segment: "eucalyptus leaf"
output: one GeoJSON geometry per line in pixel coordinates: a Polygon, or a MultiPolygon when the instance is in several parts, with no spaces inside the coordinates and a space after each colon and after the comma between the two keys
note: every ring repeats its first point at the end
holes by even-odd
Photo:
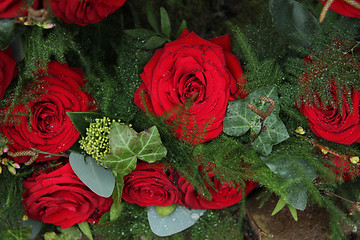
{"type": "Polygon", "coordinates": [[[95,119],[98,118],[102,117],[100,113],[90,112],[67,112],[67,114],[70,119],[75,127],[79,132],[82,136],[86,136],[86,128],[88,128],[90,124],[90,123],[95,122],[95,119]]]}
{"type": "Polygon", "coordinates": [[[196,223],[200,218],[204,214],[205,210],[195,209],[188,209],[183,206],[177,206],[173,212],[166,216],[159,216],[154,206],[147,207],[147,214],[150,227],[153,233],[160,237],[169,236],[175,234],[184,230],[190,227],[196,223]]]}
{"type": "Polygon", "coordinates": [[[39,233],[41,231],[43,224],[42,222],[29,218],[27,220],[22,222],[22,226],[25,227],[31,226],[32,227],[32,231],[31,234],[30,239],[34,239],[39,233]]]}
{"type": "Polygon", "coordinates": [[[89,156],[85,156],[75,152],[71,152],[69,157],[69,161],[72,168],[75,173],[85,185],[91,189],[95,193],[101,196],[106,198],[111,196],[113,192],[115,184],[115,179],[110,169],[107,169],[97,164],[97,161],[93,158],[89,156]]]}
{"type": "Polygon", "coordinates": [[[105,156],[103,162],[106,166],[110,167],[117,174],[124,176],[128,174],[136,168],[137,159],[152,163],[162,159],[162,158],[166,156],[167,151],[161,141],[160,135],[155,125],[154,127],[138,133],[127,125],[113,122],[109,135],[110,153],[105,156]]]}
{"type": "Polygon", "coordinates": [[[160,10],[161,29],[162,33],[170,40],[171,36],[171,25],[169,17],[165,9],[166,8],[161,7],[160,10]]]}
{"type": "Polygon", "coordinates": [[[289,135],[285,126],[278,116],[280,109],[278,102],[278,97],[275,85],[268,87],[262,88],[250,94],[243,100],[238,100],[229,102],[223,123],[223,130],[225,134],[232,136],[241,136],[250,131],[253,135],[257,135],[261,129],[261,117],[249,109],[248,104],[251,104],[260,110],[265,112],[268,108],[270,104],[260,100],[261,96],[267,97],[273,99],[276,105],[272,113],[263,123],[267,125],[266,130],[261,133],[255,140],[252,146],[256,151],[263,155],[269,155],[272,150],[272,146],[277,144],[289,138],[289,135]]]}
{"type": "Polygon", "coordinates": [[[151,5],[151,1],[149,0],[148,0],[146,2],[146,9],[147,17],[148,21],[155,31],[155,32],[160,33],[160,30],[158,22],[156,19],[156,17],[153,9],[151,5]]]}
{"type": "Polygon", "coordinates": [[[290,41],[306,47],[310,45],[305,36],[311,36],[314,32],[315,28],[319,27],[318,20],[312,15],[310,11],[305,8],[302,4],[297,1],[293,0],[270,0],[269,5],[270,11],[272,15],[276,29],[286,38],[290,41]]]}
{"type": "Polygon", "coordinates": [[[0,19],[0,49],[2,50],[6,49],[9,45],[13,37],[13,33],[15,26],[15,24],[14,19],[0,19]]]}
{"type": "Polygon", "coordinates": [[[163,45],[163,44],[168,40],[164,38],[159,36],[153,36],[146,40],[146,41],[143,47],[146,49],[150,49],[149,50],[157,48],[163,45]]]}

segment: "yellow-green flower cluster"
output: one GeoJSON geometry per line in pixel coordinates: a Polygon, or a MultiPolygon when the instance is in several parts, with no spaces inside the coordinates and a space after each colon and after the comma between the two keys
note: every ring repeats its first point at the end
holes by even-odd
{"type": "MultiPolygon", "coordinates": [[[[86,130],[86,137],[82,137],[79,141],[81,149],[83,149],[86,153],[90,155],[94,158],[99,162],[101,162],[106,154],[110,153],[109,136],[110,131],[112,123],[117,120],[110,120],[110,118],[104,117],[102,118],[95,119],[95,122],[91,123],[89,127],[86,130]]],[[[117,121],[120,122],[120,120],[117,121]]]]}

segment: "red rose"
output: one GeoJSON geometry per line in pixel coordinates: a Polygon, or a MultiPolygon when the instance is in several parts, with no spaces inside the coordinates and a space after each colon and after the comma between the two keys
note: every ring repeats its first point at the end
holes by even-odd
{"type": "Polygon", "coordinates": [[[10,48],[9,48],[4,51],[0,51],[0,98],[4,98],[5,91],[11,82],[16,76],[17,75],[16,62],[13,58],[13,56],[10,48]]]}
{"type": "Polygon", "coordinates": [[[173,184],[175,172],[170,168],[166,170],[165,165],[161,164],[150,164],[139,160],[136,169],[128,175],[124,177],[124,186],[123,190],[122,197],[126,202],[130,203],[134,203],[144,207],[149,206],[167,206],[179,203],[181,196],[179,191],[177,187],[173,184]]]}
{"type": "Polygon", "coordinates": [[[143,81],[135,93],[135,104],[145,111],[147,108],[153,115],[166,117],[168,123],[175,125],[175,131],[178,138],[183,139],[194,145],[208,141],[217,137],[222,131],[222,125],[228,101],[235,100],[238,96],[243,98],[247,95],[243,90],[245,79],[239,60],[231,52],[231,43],[228,35],[208,40],[203,39],[194,33],[189,33],[186,29],[178,39],[172,42],[165,44],[164,48],[156,50],[153,56],[144,68],[144,72],[140,75],[143,81]],[[191,105],[189,110],[178,115],[179,110],[184,108],[189,101],[191,101],[191,105]]]}
{"type": "Polygon", "coordinates": [[[110,210],[112,202],[112,198],[105,198],[98,195],[91,191],[76,175],[73,171],[69,163],[51,172],[39,171],[34,173],[32,177],[23,182],[23,187],[27,190],[23,194],[23,204],[27,215],[31,218],[46,223],[54,224],[63,228],[67,228],[77,223],[87,221],[91,223],[97,223],[102,215],[110,210]]]}
{"type": "Polygon", "coordinates": [[[348,181],[355,177],[360,175],[360,167],[355,164],[353,164],[348,160],[343,159],[336,156],[337,157],[332,157],[330,160],[334,166],[333,169],[336,175],[338,182],[341,178],[344,181],[348,181]]]}
{"type": "MultiPolygon", "coordinates": [[[[35,90],[40,92],[35,92],[35,99],[30,100],[26,105],[20,104],[14,107],[10,120],[0,126],[0,130],[10,142],[9,149],[14,152],[35,148],[42,151],[57,154],[67,150],[76,142],[80,135],[65,112],[85,112],[93,110],[95,105],[93,98],[80,89],[84,83],[84,73],[79,69],[69,68],[67,64],[61,64],[57,62],[51,62],[48,66],[47,75],[38,77],[40,87],[44,90],[35,90]]],[[[36,161],[38,162],[51,160],[59,157],[47,158],[45,154],[40,154],[36,161]]],[[[25,162],[29,159],[25,157],[18,157],[14,160],[21,163],[25,162]]],[[[1,111],[6,112],[7,108],[1,111]]]]}
{"type": "MultiPolygon", "coordinates": [[[[232,185],[228,183],[222,183],[217,179],[215,178],[214,174],[210,172],[208,175],[213,184],[214,189],[207,183],[205,183],[210,193],[212,198],[209,200],[206,199],[197,192],[191,184],[182,177],[179,178],[178,183],[180,189],[183,195],[182,203],[185,207],[193,209],[201,209],[205,210],[210,209],[219,209],[226,208],[239,202],[243,197],[242,190],[244,189],[238,185],[232,185]]],[[[244,192],[245,196],[247,195],[256,187],[257,183],[252,181],[245,181],[245,188],[244,192]]]]}
{"type": "Polygon", "coordinates": [[[61,18],[65,22],[69,24],[73,24],[84,25],[97,23],[119,8],[124,4],[126,0],[64,0],[47,0],[49,3],[53,14],[57,17],[61,18]]]}
{"type": "Polygon", "coordinates": [[[308,124],[314,134],[327,140],[342,144],[350,145],[355,142],[360,142],[360,119],[359,110],[360,92],[354,88],[348,93],[342,85],[339,92],[332,78],[340,78],[336,75],[342,76],[350,72],[360,72],[360,64],[349,54],[344,54],[344,48],[347,49],[349,44],[336,38],[332,43],[330,48],[323,51],[315,59],[311,56],[305,58],[306,67],[306,71],[299,79],[300,84],[303,89],[300,96],[300,102],[296,104],[303,115],[307,117],[308,124]],[[325,80],[322,85],[328,84],[330,91],[330,100],[326,103],[322,101],[313,83],[317,81],[322,81],[325,80]],[[330,65],[335,62],[342,63],[343,72],[331,73],[330,69],[330,65]],[[312,100],[307,100],[306,96],[317,96],[312,100]],[[330,72],[331,76],[323,77],[323,74],[330,72]],[[341,102],[341,106],[337,105],[341,102]]]}
{"type": "MultiPolygon", "coordinates": [[[[360,9],[353,6],[343,0],[335,0],[331,5],[329,9],[341,15],[348,16],[346,17],[360,18],[360,9]]],[[[321,1],[324,6],[327,1],[328,0],[321,0],[321,1]]],[[[360,4],[360,0],[355,0],[355,2],[357,2],[359,6],[360,4]]]]}
{"type": "Polygon", "coordinates": [[[26,1],[24,0],[1,0],[0,3],[0,18],[12,18],[26,15],[26,1]]]}
{"type": "Polygon", "coordinates": [[[303,104],[299,107],[300,112],[307,117],[309,126],[314,133],[314,134],[327,140],[342,144],[346,144],[349,145],[355,142],[360,142],[360,124],[359,107],[360,93],[354,89],[352,93],[352,101],[348,102],[345,96],[337,96],[335,87],[332,85],[332,95],[335,102],[337,98],[341,97],[343,99],[343,103],[341,107],[332,106],[330,105],[323,109],[324,102],[321,106],[317,107],[313,105],[303,104]]]}

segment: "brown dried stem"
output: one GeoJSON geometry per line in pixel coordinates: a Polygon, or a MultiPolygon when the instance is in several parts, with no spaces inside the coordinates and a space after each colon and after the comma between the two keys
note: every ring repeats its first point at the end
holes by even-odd
{"type": "Polygon", "coordinates": [[[264,123],[266,119],[266,118],[270,116],[274,110],[276,105],[274,100],[268,97],[262,96],[261,95],[260,100],[270,103],[270,105],[266,111],[265,112],[259,109],[252,104],[248,104],[248,108],[259,116],[261,117],[260,120],[261,126],[260,130],[258,134],[254,136],[254,138],[252,144],[258,136],[267,129],[267,124],[264,123]]]}
{"type": "Polygon", "coordinates": [[[345,198],[341,196],[326,190],[322,190],[326,195],[330,196],[334,196],[347,202],[351,203],[351,205],[349,211],[349,215],[352,215],[353,214],[355,210],[359,212],[360,214],[360,202],[353,201],[345,198]]]}
{"type": "Polygon", "coordinates": [[[45,158],[48,158],[56,156],[61,157],[68,157],[69,155],[65,153],[62,153],[62,152],[58,154],[45,152],[34,148],[31,148],[31,150],[27,150],[15,152],[7,152],[7,155],[14,158],[16,157],[25,156],[30,156],[30,159],[26,162],[23,164],[28,165],[29,165],[36,161],[37,157],[38,159],[39,154],[46,154],[45,158]]]}

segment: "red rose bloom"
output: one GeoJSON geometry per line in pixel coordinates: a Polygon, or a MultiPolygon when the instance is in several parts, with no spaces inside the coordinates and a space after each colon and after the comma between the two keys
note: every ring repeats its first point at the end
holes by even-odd
{"type": "MultiPolygon", "coordinates": [[[[34,91],[35,99],[30,100],[26,105],[20,104],[14,107],[10,121],[8,121],[0,126],[0,130],[10,142],[9,150],[15,152],[35,148],[45,152],[58,154],[67,150],[76,142],[80,135],[65,112],[85,112],[93,110],[95,105],[93,98],[80,89],[84,83],[84,73],[79,69],[69,68],[67,64],[61,64],[57,62],[51,62],[48,66],[47,75],[38,77],[40,87],[44,90],[28,90],[34,91]]],[[[51,160],[59,157],[47,158],[45,154],[40,154],[36,161],[38,162],[51,160]]],[[[21,163],[25,162],[29,159],[25,157],[16,157],[15,161],[21,163]]],[[[1,110],[6,112],[7,108],[1,110]]]]}
{"type": "Polygon", "coordinates": [[[164,48],[156,50],[153,56],[144,68],[144,72],[140,75],[143,81],[135,93],[135,103],[143,110],[147,110],[154,115],[166,117],[168,123],[172,124],[176,127],[175,131],[178,138],[183,139],[194,145],[208,141],[217,137],[222,131],[222,124],[226,109],[229,100],[235,100],[238,96],[243,98],[247,95],[243,90],[245,79],[240,63],[236,56],[231,53],[231,43],[228,35],[208,40],[203,39],[194,33],[189,33],[186,29],[178,39],[172,42],[165,44],[164,48]],[[190,108],[186,111],[186,107],[190,100],[191,104],[190,108]],[[178,114],[181,109],[185,111],[178,114]]]}
{"type": "Polygon", "coordinates": [[[349,160],[345,160],[340,158],[336,156],[337,157],[332,157],[330,160],[334,166],[333,169],[336,175],[336,180],[339,181],[342,179],[344,181],[348,181],[355,177],[360,175],[360,168],[356,164],[352,164],[349,160]]]}
{"type": "Polygon", "coordinates": [[[0,51],[0,98],[4,98],[5,91],[11,82],[16,76],[17,75],[16,62],[13,58],[13,56],[10,48],[9,48],[4,51],[0,51]]]}
{"type": "Polygon", "coordinates": [[[178,204],[181,198],[180,193],[177,187],[173,184],[174,176],[175,172],[170,168],[166,170],[165,165],[161,164],[152,164],[141,161],[138,162],[136,169],[128,175],[124,177],[124,185],[123,190],[122,197],[126,202],[130,203],[134,203],[144,207],[149,206],[168,206],[174,204],[178,204]]]}
{"type": "MultiPolygon", "coordinates": [[[[205,183],[210,193],[212,198],[209,200],[206,199],[198,193],[190,183],[186,181],[184,177],[180,177],[178,181],[179,187],[183,195],[182,203],[185,207],[193,209],[201,209],[205,210],[210,209],[221,209],[226,208],[239,202],[243,198],[243,194],[242,192],[243,188],[238,185],[231,185],[228,183],[222,183],[217,179],[215,177],[213,173],[207,173],[213,184],[214,189],[207,183],[205,183]]],[[[245,181],[245,188],[244,192],[245,196],[247,195],[256,187],[257,183],[252,181],[245,181]]]]}
{"type": "Polygon", "coordinates": [[[112,198],[105,198],[98,195],[91,191],[76,175],[73,171],[69,163],[51,172],[39,171],[34,173],[34,175],[23,182],[23,187],[27,190],[23,194],[23,204],[27,215],[31,218],[46,223],[54,224],[63,228],[67,228],[77,223],[87,221],[91,223],[97,223],[102,215],[110,210],[112,202],[112,198]]]}
{"type": "Polygon", "coordinates": [[[339,86],[341,91],[338,90],[333,79],[345,75],[349,72],[360,72],[360,64],[349,54],[342,53],[349,47],[344,47],[345,42],[336,38],[332,43],[330,48],[320,52],[320,56],[314,59],[310,56],[305,58],[306,68],[306,72],[299,78],[299,82],[303,90],[300,95],[300,101],[296,105],[304,116],[306,116],[309,126],[314,134],[327,140],[342,144],[350,145],[355,142],[360,142],[360,117],[359,113],[360,93],[358,89],[352,88],[348,94],[344,86],[339,86]],[[322,101],[313,83],[317,81],[323,81],[323,85],[328,84],[330,91],[330,101],[326,103],[322,101]],[[333,73],[328,69],[333,62],[338,62],[342,64],[343,72],[339,72],[333,73]],[[306,96],[317,96],[312,100],[306,100],[306,96]],[[326,75],[326,78],[322,77],[324,73],[331,73],[326,75]]]}
{"type": "Polygon", "coordinates": [[[0,3],[0,18],[12,18],[26,15],[26,4],[25,0],[1,0],[0,3]]]}
{"type": "Polygon", "coordinates": [[[65,22],[69,24],[73,24],[84,25],[97,23],[119,8],[124,4],[126,0],[64,0],[45,0],[49,2],[52,12],[55,16],[61,18],[65,22]]]}
{"type": "MultiPolygon", "coordinates": [[[[345,2],[344,0],[335,0],[331,5],[329,9],[341,15],[348,16],[346,17],[360,18],[360,9],[358,9],[345,2]]],[[[321,1],[324,6],[327,1],[328,0],[321,0],[321,1]]],[[[360,4],[360,0],[354,0],[359,4],[360,4]]]]}
{"type": "Polygon", "coordinates": [[[352,93],[352,101],[348,102],[345,96],[337,96],[335,87],[332,85],[332,95],[335,102],[337,98],[341,97],[343,100],[343,104],[341,108],[336,106],[326,106],[324,110],[323,106],[317,107],[313,105],[303,104],[298,108],[302,114],[306,116],[310,127],[314,134],[327,140],[342,144],[346,144],[349,145],[355,142],[360,142],[360,122],[359,109],[360,93],[354,89],[352,93]]]}

